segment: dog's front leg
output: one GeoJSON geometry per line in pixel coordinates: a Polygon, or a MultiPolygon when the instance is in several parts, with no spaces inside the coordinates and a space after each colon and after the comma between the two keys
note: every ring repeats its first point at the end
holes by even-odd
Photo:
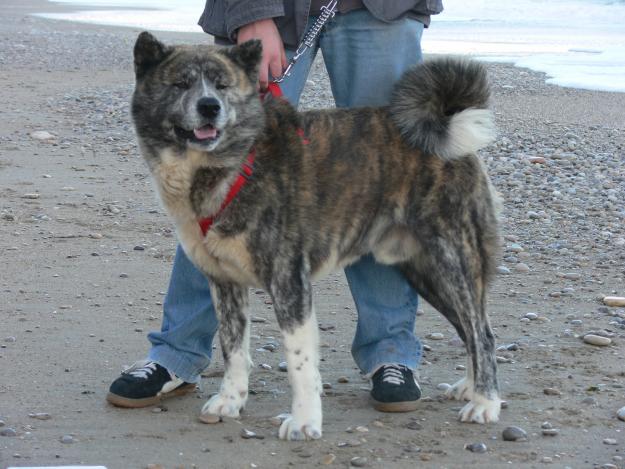
{"type": "Polygon", "coordinates": [[[247,308],[247,289],[231,283],[217,283],[211,281],[211,293],[216,311],[220,322],[219,333],[225,368],[225,373],[221,385],[219,393],[208,400],[203,407],[201,413],[216,415],[233,418],[239,417],[239,412],[245,405],[248,395],[248,384],[251,361],[249,354],[250,329],[247,308]]]}
{"type": "Polygon", "coordinates": [[[317,439],[322,436],[321,380],[319,372],[318,337],[318,326],[312,302],[312,297],[309,268],[305,260],[301,259],[293,263],[293,269],[275,269],[274,272],[278,272],[277,277],[272,279],[270,288],[278,321],[283,335],[289,378],[292,390],[292,403],[291,414],[282,423],[279,432],[280,439],[294,440],[317,439]]]}

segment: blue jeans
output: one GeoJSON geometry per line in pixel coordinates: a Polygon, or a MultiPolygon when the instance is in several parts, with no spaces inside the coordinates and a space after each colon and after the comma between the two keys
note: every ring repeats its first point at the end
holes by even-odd
{"type": "MultiPolygon", "coordinates": [[[[333,94],[337,107],[379,106],[388,104],[394,83],[408,67],[422,60],[420,42],[424,25],[411,19],[405,19],[390,23],[379,22],[365,9],[343,14],[337,14],[320,36],[315,47],[302,56],[293,69],[293,73],[281,85],[286,98],[296,106],[315,57],[320,48],[329,75],[333,94]]],[[[358,313],[358,325],[351,349],[355,362],[364,373],[371,374],[383,364],[398,363],[416,370],[421,354],[421,345],[414,333],[418,296],[396,267],[378,264],[370,254],[344,270],[358,313]]],[[[191,263],[180,246],[178,246],[165,303],[161,331],[150,333],[148,337],[152,345],[148,358],[157,362],[188,382],[198,382],[200,373],[210,362],[213,338],[217,331],[218,324],[206,278],[191,263]]]]}

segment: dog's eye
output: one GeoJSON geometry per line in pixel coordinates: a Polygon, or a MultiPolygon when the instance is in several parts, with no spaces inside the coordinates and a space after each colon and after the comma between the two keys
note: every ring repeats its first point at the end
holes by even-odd
{"type": "Polygon", "coordinates": [[[182,90],[186,90],[190,88],[190,86],[189,82],[182,80],[180,80],[173,83],[173,85],[174,87],[182,90]]]}
{"type": "Polygon", "coordinates": [[[224,83],[220,82],[217,82],[215,85],[216,89],[219,90],[224,90],[224,89],[228,88],[228,85],[224,83]]]}

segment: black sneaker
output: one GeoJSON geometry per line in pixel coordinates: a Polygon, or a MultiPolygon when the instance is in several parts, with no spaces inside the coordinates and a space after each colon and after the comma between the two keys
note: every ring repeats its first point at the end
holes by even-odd
{"type": "Polygon", "coordinates": [[[384,365],[377,370],[372,377],[372,385],[371,396],[374,402],[374,408],[379,411],[386,412],[407,412],[416,410],[418,401],[421,396],[421,390],[411,370],[403,365],[389,364],[391,365],[384,365]]]}
{"type": "Polygon", "coordinates": [[[164,398],[183,395],[195,390],[196,384],[185,382],[162,366],[155,362],[147,360],[143,360],[135,363],[129,368],[123,371],[120,377],[111,384],[106,400],[116,406],[128,408],[139,408],[157,404],[164,398]]]}

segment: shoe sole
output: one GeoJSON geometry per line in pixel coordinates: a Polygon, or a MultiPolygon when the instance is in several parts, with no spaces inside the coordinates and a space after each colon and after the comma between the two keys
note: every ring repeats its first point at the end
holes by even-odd
{"type": "Polygon", "coordinates": [[[411,401],[393,402],[382,402],[372,399],[373,403],[373,408],[381,412],[394,413],[410,412],[417,410],[418,406],[418,400],[411,401]]]}
{"type": "Polygon", "coordinates": [[[163,400],[172,397],[183,396],[196,390],[196,384],[191,383],[183,385],[168,393],[156,395],[156,396],[138,399],[127,398],[109,392],[106,397],[106,401],[115,406],[125,408],[139,408],[146,407],[158,404],[163,400]]]}

